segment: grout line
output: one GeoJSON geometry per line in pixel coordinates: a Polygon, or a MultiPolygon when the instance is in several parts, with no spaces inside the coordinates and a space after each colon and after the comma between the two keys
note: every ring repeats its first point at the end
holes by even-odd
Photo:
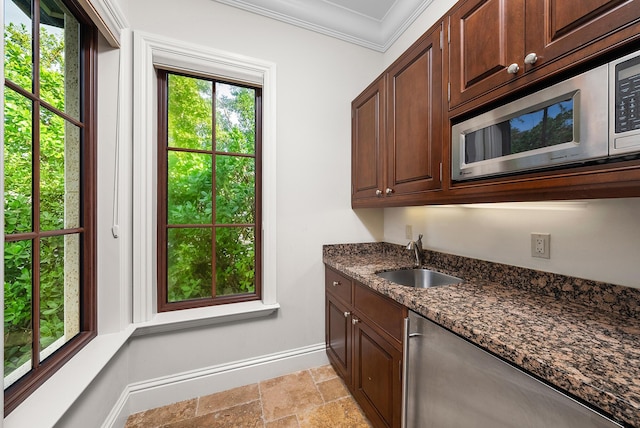
{"type": "Polygon", "coordinates": [[[199,409],[200,401],[202,397],[202,396],[198,397],[196,402],[194,418],[198,416],[199,414],[199,409]]]}
{"type": "Polygon", "coordinates": [[[263,423],[263,428],[266,427],[266,420],[265,416],[264,407],[262,396],[262,393],[261,382],[259,382],[257,383],[258,387],[259,397],[261,411],[261,415],[263,423]]]}

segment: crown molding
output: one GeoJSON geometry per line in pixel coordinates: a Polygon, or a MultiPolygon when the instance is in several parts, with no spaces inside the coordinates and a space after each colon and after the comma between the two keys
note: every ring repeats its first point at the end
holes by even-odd
{"type": "Polygon", "coordinates": [[[380,52],[385,52],[407,28],[429,5],[434,0],[408,0],[396,1],[382,20],[376,19],[326,1],[310,0],[213,0],[221,3],[297,26],[380,52]]]}
{"type": "Polygon", "coordinates": [[[112,47],[120,47],[120,38],[122,30],[130,27],[122,11],[116,1],[112,0],[79,0],[79,3],[95,24],[100,32],[112,47]]]}

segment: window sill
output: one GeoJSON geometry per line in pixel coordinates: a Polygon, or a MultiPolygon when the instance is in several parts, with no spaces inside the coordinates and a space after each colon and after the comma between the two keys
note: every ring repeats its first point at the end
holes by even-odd
{"type": "Polygon", "coordinates": [[[238,303],[158,313],[153,318],[151,321],[138,323],[134,324],[135,329],[134,336],[164,332],[229,322],[269,316],[278,310],[280,306],[278,303],[270,304],[266,304],[261,301],[251,301],[238,303]]]}
{"type": "Polygon", "coordinates": [[[156,314],[152,320],[147,322],[131,324],[120,332],[116,333],[99,335],[95,338],[5,418],[3,427],[7,428],[31,426],[44,427],[53,427],[72,406],[85,390],[98,376],[101,371],[132,337],[163,332],[270,316],[281,307],[278,303],[266,304],[261,301],[252,301],[204,308],[199,308],[156,314]]]}
{"type": "Polygon", "coordinates": [[[4,419],[3,428],[38,427],[52,427],[63,417],[65,413],[84,392],[91,383],[128,340],[134,328],[130,326],[118,333],[100,335],[92,339],[89,343],[19,405],[4,419]]]}

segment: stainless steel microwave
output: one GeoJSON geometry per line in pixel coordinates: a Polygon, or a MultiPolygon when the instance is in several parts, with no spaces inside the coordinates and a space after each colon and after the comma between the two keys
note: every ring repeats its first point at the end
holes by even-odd
{"type": "Polygon", "coordinates": [[[604,161],[622,156],[640,155],[640,53],[635,53],[598,67],[549,87],[456,124],[452,128],[452,180],[460,181],[484,177],[497,176],[593,161],[604,161]]]}

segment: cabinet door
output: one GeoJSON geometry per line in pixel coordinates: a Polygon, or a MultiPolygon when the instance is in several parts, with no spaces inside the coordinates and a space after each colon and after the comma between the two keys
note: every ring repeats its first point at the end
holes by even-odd
{"type": "Polygon", "coordinates": [[[354,394],[358,402],[374,426],[379,427],[400,427],[401,419],[402,354],[364,322],[356,320],[354,331],[354,394]]]}
{"type": "MultiPolygon", "coordinates": [[[[524,48],[524,0],[469,0],[456,9],[450,17],[450,108],[510,82],[523,72],[511,74],[506,70],[511,63],[523,64],[524,48]]],[[[566,4],[577,3],[572,1],[566,4]]]]}
{"type": "Polygon", "coordinates": [[[384,120],[385,95],[384,88],[384,78],[379,78],[352,102],[352,199],[374,199],[381,196],[384,183],[383,155],[381,151],[384,144],[385,133],[384,120]]]}
{"type": "Polygon", "coordinates": [[[394,64],[387,72],[387,182],[386,186],[393,191],[389,196],[417,193],[441,188],[442,136],[442,50],[440,44],[441,30],[426,35],[394,64]]]}
{"type": "Polygon", "coordinates": [[[352,349],[352,334],[351,313],[350,309],[330,294],[325,293],[325,328],[326,352],[336,371],[343,379],[347,385],[351,385],[352,349]]]}
{"type": "Polygon", "coordinates": [[[584,48],[587,44],[616,31],[627,24],[640,19],[640,2],[625,0],[583,0],[577,1],[555,0],[527,0],[526,9],[526,53],[535,52],[539,60],[533,65],[527,67],[538,67],[568,53],[584,48]]]}

